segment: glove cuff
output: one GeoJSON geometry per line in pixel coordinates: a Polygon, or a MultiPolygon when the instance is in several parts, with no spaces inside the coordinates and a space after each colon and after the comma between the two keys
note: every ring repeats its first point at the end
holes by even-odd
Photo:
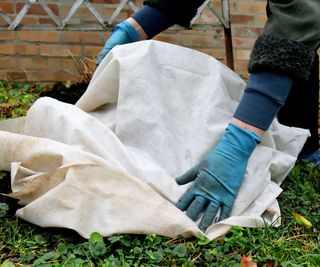
{"type": "Polygon", "coordinates": [[[115,31],[119,29],[127,33],[128,36],[130,40],[130,42],[135,42],[140,40],[140,38],[139,34],[135,28],[127,21],[123,21],[116,25],[115,29],[113,30],[115,31]]]}
{"type": "Polygon", "coordinates": [[[222,143],[226,143],[230,145],[238,150],[243,152],[247,155],[250,156],[257,144],[261,143],[261,138],[254,132],[250,130],[245,129],[233,123],[229,123],[228,128],[227,126],[225,134],[223,137],[221,141],[222,143]]]}

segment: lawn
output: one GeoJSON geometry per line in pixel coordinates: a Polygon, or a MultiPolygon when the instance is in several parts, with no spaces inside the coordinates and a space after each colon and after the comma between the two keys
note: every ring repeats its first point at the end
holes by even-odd
{"type": "MultiPolygon", "coordinates": [[[[172,239],[162,237],[155,235],[116,235],[104,238],[98,233],[92,233],[90,240],[85,240],[72,231],[61,229],[45,229],[34,226],[15,217],[14,213],[17,207],[15,201],[5,196],[0,196],[0,267],[9,266],[186,266],[320,266],[320,168],[316,169],[306,163],[297,163],[283,184],[283,192],[278,199],[282,210],[281,226],[277,228],[269,226],[265,228],[254,229],[235,227],[226,235],[220,238],[210,241],[203,238],[184,239],[179,237],[172,239]]],[[[0,119],[23,116],[44,88],[39,85],[13,83],[0,81],[0,119]]],[[[0,193],[10,193],[10,180],[9,173],[0,170],[0,193]]]]}

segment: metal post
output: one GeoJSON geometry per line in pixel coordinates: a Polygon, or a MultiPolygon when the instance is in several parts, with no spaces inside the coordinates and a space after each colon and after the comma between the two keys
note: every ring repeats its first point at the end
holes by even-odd
{"type": "Polygon", "coordinates": [[[226,56],[227,66],[233,70],[234,70],[234,64],[233,47],[232,40],[231,25],[230,18],[229,1],[227,0],[222,0],[222,15],[225,21],[227,21],[229,27],[224,27],[225,42],[226,56]]]}

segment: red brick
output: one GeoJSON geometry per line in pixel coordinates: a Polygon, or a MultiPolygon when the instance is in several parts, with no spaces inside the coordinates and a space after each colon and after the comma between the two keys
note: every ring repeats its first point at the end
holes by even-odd
{"type": "Polygon", "coordinates": [[[199,51],[209,55],[210,56],[211,56],[218,60],[224,60],[226,58],[226,54],[225,49],[214,49],[216,48],[208,49],[204,49],[198,48],[200,49],[196,49],[199,51]]]}
{"type": "Polygon", "coordinates": [[[82,32],[76,31],[78,32],[64,32],[63,35],[63,39],[65,42],[72,43],[76,43],[95,44],[99,44],[103,45],[103,41],[100,37],[100,35],[99,33],[89,32],[82,32]]]}
{"type": "MultiPolygon", "coordinates": [[[[40,6],[42,5],[37,4],[33,4],[29,9],[27,14],[36,15],[47,15],[46,11],[40,6]]],[[[48,4],[48,6],[55,15],[58,16],[59,14],[59,9],[57,5],[58,4],[48,4]]],[[[24,7],[25,3],[17,3],[16,6],[17,12],[20,12],[23,7],[24,7]]]]}
{"type": "Polygon", "coordinates": [[[80,71],[85,68],[90,71],[89,72],[93,73],[96,68],[95,57],[94,59],[90,59],[87,58],[79,60],[75,59],[63,59],[63,70],[69,73],[73,73],[74,74],[79,75],[79,69],[80,67],[80,71]]]}
{"type": "Polygon", "coordinates": [[[14,8],[13,3],[5,2],[1,3],[0,4],[0,10],[4,11],[4,13],[11,14],[15,13],[14,12],[14,8]]]}
{"type": "Polygon", "coordinates": [[[85,46],[84,51],[84,56],[89,57],[96,58],[98,54],[101,50],[103,46],[102,45],[100,46],[85,46]]]}
{"type": "Polygon", "coordinates": [[[15,33],[16,32],[12,31],[2,30],[4,31],[0,31],[0,40],[14,40],[15,38],[15,33]]]}
{"type": "Polygon", "coordinates": [[[42,42],[58,42],[60,39],[60,32],[54,31],[19,31],[18,34],[20,41],[42,42]]]}
{"type": "Polygon", "coordinates": [[[45,56],[54,57],[52,56],[59,57],[63,57],[80,56],[81,52],[81,46],[61,45],[47,44],[49,45],[41,45],[40,48],[40,54],[41,56],[45,56]]]}
{"type": "Polygon", "coordinates": [[[21,22],[20,25],[34,25],[38,24],[38,17],[24,17],[21,22]]]}
{"type": "Polygon", "coordinates": [[[237,9],[237,1],[239,0],[229,0],[229,7],[231,12],[232,12],[237,9]]]}
{"type": "Polygon", "coordinates": [[[86,18],[90,17],[90,18],[92,17],[92,13],[91,12],[87,7],[83,6],[80,7],[80,9],[79,7],[73,17],[77,17],[86,18]]]}
{"type": "Polygon", "coordinates": [[[16,60],[14,58],[10,57],[0,57],[0,68],[3,69],[12,69],[16,68],[17,64],[16,66],[16,60]]]}
{"type": "Polygon", "coordinates": [[[111,35],[113,33],[109,31],[108,31],[104,33],[102,37],[103,37],[103,43],[107,41],[111,35]]]}
{"type": "Polygon", "coordinates": [[[73,59],[64,58],[62,61],[62,63],[63,69],[67,69],[71,70],[70,69],[74,70],[75,69],[76,61],[77,60],[73,59]]]}
{"type": "Polygon", "coordinates": [[[0,69],[0,80],[3,80],[8,81],[6,75],[6,71],[1,71],[0,69]]]}
{"type": "Polygon", "coordinates": [[[208,47],[219,46],[219,40],[215,39],[213,36],[199,35],[201,36],[193,35],[195,36],[189,35],[181,35],[180,45],[186,46],[189,47],[203,47],[201,48],[208,47]]]}
{"type": "Polygon", "coordinates": [[[250,56],[250,52],[252,51],[249,50],[235,50],[234,53],[235,59],[238,60],[249,60],[250,56]]]}
{"type": "Polygon", "coordinates": [[[89,26],[92,25],[98,25],[98,24],[100,25],[98,21],[96,19],[92,18],[83,18],[82,16],[81,20],[81,24],[89,26]]]}
{"type": "Polygon", "coordinates": [[[8,71],[10,72],[6,72],[6,76],[9,81],[22,80],[24,81],[27,80],[27,76],[25,72],[19,71],[12,71],[14,72],[8,71]]]}
{"type": "Polygon", "coordinates": [[[236,72],[241,78],[242,79],[247,82],[249,78],[249,74],[248,71],[244,70],[242,71],[236,71],[236,72]]]}
{"type": "Polygon", "coordinates": [[[15,47],[11,44],[0,44],[0,55],[14,55],[15,53],[15,47]]]}
{"type": "Polygon", "coordinates": [[[115,4],[120,2],[120,0],[90,0],[91,3],[98,4],[105,4],[103,3],[115,4]]]}
{"type": "Polygon", "coordinates": [[[245,48],[252,49],[256,40],[256,38],[245,38],[233,37],[232,39],[234,47],[243,48],[245,48]]]}
{"type": "Polygon", "coordinates": [[[237,74],[240,71],[247,71],[248,64],[248,60],[236,60],[235,63],[235,67],[237,74]]]}
{"type": "Polygon", "coordinates": [[[49,81],[60,81],[59,72],[60,71],[55,71],[45,70],[47,71],[38,72],[38,81],[44,82],[49,81]]]}
{"type": "Polygon", "coordinates": [[[230,16],[231,22],[233,24],[246,24],[250,22],[254,21],[255,18],[254,15],[236,15],[234,14],[230,16]]]}
{"type": "Polygon", "coordinates": [[[174,44],[179,44],[181,40],[181,36],[178,34],[161,34],[159,35],[155,38],[153,39],[158,40],[164,42],[166,42],[174,44]]]}
{"type": "Polygon", "coordinates": [[[15,48],[15,53],[19,55],[38,55],[38,46],[34,44],[17,44],[13,47],[15,48]]]}
{"type": "MultiPolygon", "coordinates": [[[[207,8],[206,7],[197,19],[196,18],[195,24],[220,24],[219,21],[219,20],[215,14],[213,14],[211,10],[207,8]]],[[[220,8],[216,6],[216,8],[220,10],[220,8]]]]}
{"type": "Polygon", "coordinates": [[[73,81],[79,81],[79,76],[70,74],[62,71],[44,71],[38,73],[38,81],[41,82],[49,82],[62,81],[66,81],[68,80],[73,81]]]}
{"type": "Polygon", "coordinates": [[[235,37],[253,37],[257,38],[263,32],[263,28],[261,27],[253,27],[245,26],[233,25],[232,28],[232,35],[235,37]]]}
{"type": "Polygon", "coordinates": [[[53,69],[57,69],[61,68],[61,59],[53,58],[33,57],[29,58],[31,57],[26,58],[20,57],[18,59],[18,66],[19,68],[32,69],[40,69],[42,70],[48,68],[53,69]]]}
{"type": "MultiPolygon", "coordinates": [[[[130,10],[127,10],[125,9],[121,11],[117,17],[112,23],[113,26],[122,21],[126,19],[130,16],[131,13],[130,10]]],[[[105,14],[104,16],[104,17],[108,18],[105,14]]],[[[102,13],[104,14],[106,13],[102,13]]]]}
{"type": "Polygon", "coordinates": [[[8,24],[1,16],[0,19],[0,26],[8,26],[8,24]]]}
{"type": "Polygon", "coordinates": [[[239,13],[244,14],[253,14],[251,13],[258,14],[265,14],[266,12],[266,2],[264,1],[259,1],[253,2],[243,1],[241,0],[237,2],[237,5],[239,13]]]}
{"type": "Polygon", "coordinates": [[[24,68],[19,68],[17,67],[15,71],[7,71],[7,76],[8,80],[16,80],[23,81],[34,82],[38,80],[38,72],[36,71],[31,71],[24,68]]]}
{"type": "Polygon", "coordinates": [[[97,10],[105,19],[106,20],[111,17],[114,11],[115,6],[114,8],[110,8],[110,6],[106,6],[104,5],[100,7],[98,5],[97,10]]]}
{"type": "Polygon", "coordinates": [[[259,16],[255,16],[255,21],[257,24],[258,25],[264,26],[267,21],[267,16],[265,15],[257,15],[259,16]]]}
{"type": "Polygon", "coordinates": [[[43,18],[39,17],[39,24],[44,25],[56,25],[54,21],[50,18],[43,18]]]}
{"type": "Polygon", "coordinates": [[[23,81],[34,82],[38,81],[38,71],[32,71],[22,68],[18,68],[18,70],[22,70],[21,69],[25,72],[27,78],[28,79],[24,80],[23,81]]]}
{"type": "Polygon", "coordinates": [[[127,13],[127,17],[131,17],[134,13],[134,11],[132,10],[128,10],[127,13]]]}

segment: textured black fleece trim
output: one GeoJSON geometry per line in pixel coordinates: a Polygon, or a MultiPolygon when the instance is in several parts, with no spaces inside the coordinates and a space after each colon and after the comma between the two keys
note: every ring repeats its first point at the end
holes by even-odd
{"type": "Polygon", "coordinates": [[[251,73],[263,71],[273,71],[286,74],[299,79],[307,80],[309,76],[315,52],[303,44],[296,41],[279,36],[265,35],[261,35],[256,41],[253,49],[251,55],[248,67],[249,72],[251,73]]]}
{"type": "Polygon", "coordinates": [[[190,22],[197,12],[197,10],[205,0],[144,0],[144,4],[158,9],[162,11],[167,14],[174,23],[187,28],[190,27],[190,22]]]}

